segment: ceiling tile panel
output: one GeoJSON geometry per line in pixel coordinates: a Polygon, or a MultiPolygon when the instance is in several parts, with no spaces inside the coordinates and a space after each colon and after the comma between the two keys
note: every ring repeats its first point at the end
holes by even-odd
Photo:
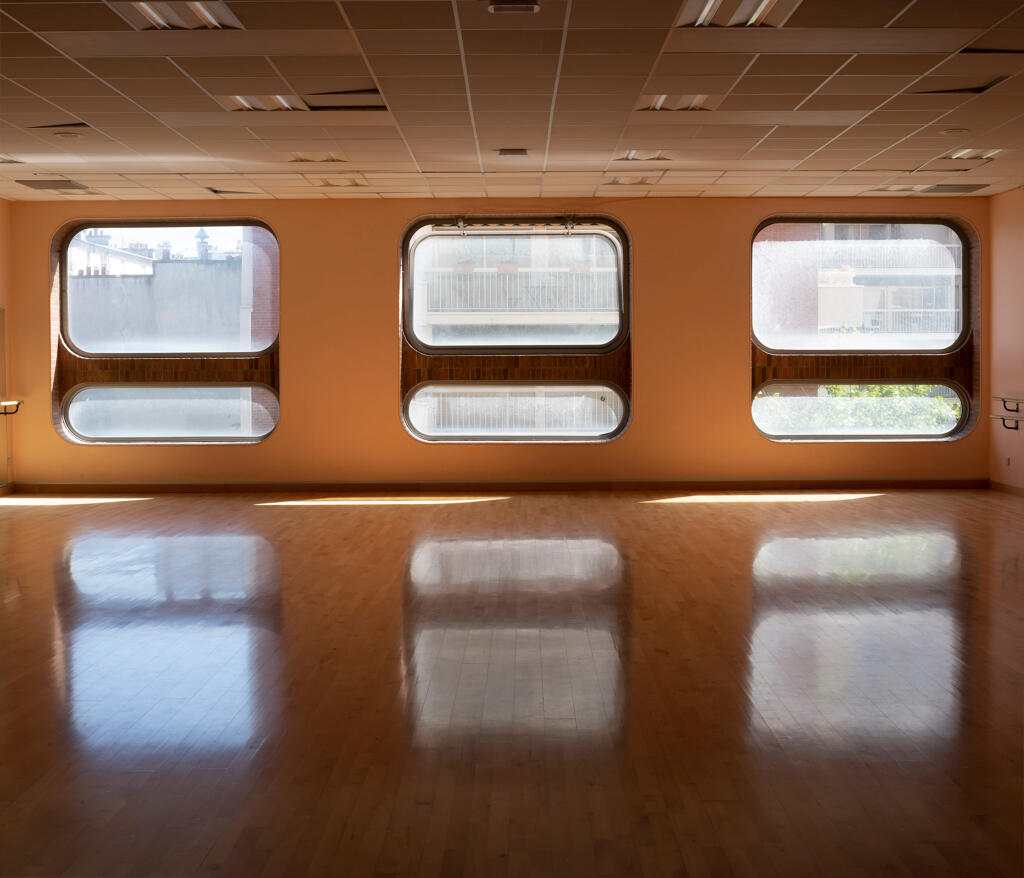
{"type": "Polygon", "coordinates": [[[0,9],[27,29],[38,32],[65,31],[108,31],[131,30],[130,24],[103,2],[29,2],[25,3],[0,3],[0,9]]]}
{"type": "Polygon", "coordinates": [[[352,27],[358,29],[380,29],[401,28],[446,29],[455,27],[455,21],[451,3],[440,0],[415,0],[411,3],[404,0],[389,0],[389,2],[365,2],[365,0],[345,0],[343,7],[352,27]]]}
{"type": "MultiPolygon", "coordinates": [[[[974,177],[993,188],[1024,180],[1024,10],[993,31],[989,25],[1020,7],[1020,0],[886,0],[775,2],[761,27],[745,27],[749,0],[720,0],[711,27],[692,26],[704,3],[655,0],[633,5],[607,0],[542,0],[539,14],[505,15],[489,13],[487,0],[228,0],[233,26],[209,29],[183,13],[169,29],[150,27],[135,5],[114,0],[0,0],[0,149],[39,173],[77,175],[93,189],[76,200],[204,197],[219,198],[505,197],[514,195],[643,197],[759,195],[892,194],[891,186],[974,177]],[[372,111],[324,106],[327,102],[381,106],[372,111]],[[528,150],[523,158],[498,157],[508,147],[528,150]],[[207,187],[244,193],[217,195],[207,187]]],[[[26,190],[12,198],[66,197],[26,190]]],[[[5,176],[0,165],[0,198],[9,196],[5,176]]]]}
{"type": "MultiPolygon", "coordinates": [[[[884,27],[896,18],[907,6],[906,0],[856,0],[856,2],[836,2],[836,0],[803,0],[785,24],[785,28],[879,28],[884,27]]],[[[929,23],[920,23],[916,26],[929,27],[929,23]]]]}
{"type": "Polygon", "coordinates": [[[229,4],[231,10],[242,23],[245,28],[250,30],[259,29],[348,29],[336,3],[325,0],[288,0],[288,2],[267,2],[267,0],[232,0],[229,4]]]}

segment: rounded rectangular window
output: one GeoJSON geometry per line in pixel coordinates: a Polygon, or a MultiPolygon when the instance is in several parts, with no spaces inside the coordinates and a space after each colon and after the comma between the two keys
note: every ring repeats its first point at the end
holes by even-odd
{"type": "Polygon", "coordinates": [[[967,247],[954,227],[938,222],[864,222],[853,219],[822,222],[784,221],[768,223],[755,234],[752,251],[752,324],[755,341],[768,351],[945,351],[955,346],[965,332],[963,262],[967,247]]]}
{"type": "Polygon", "coordinates": [[[69,347],[81,356],[103,356],[253,354],[268,350],[277,340],[279,291],[278,246],[275,236],[261,224],[169,224],[90,226],[77,231],[63,249],[63,336],[69,347]]]}
{"type": "Polygon", "coordinates": [[[420,226],[406,242],[404,329],[411,345],[425,351],[560,349],[608,350],[623,340],[627,331],[623,281],[624,265],[623,235],[609,225],[599,223],[498,225],[437,223],[420,226]]]}
{"type": "Polygon", "coordinates": [[[279,420],[279,402],[273,391],[262,385],[123,385],[85,385],[71,394],[64,406],[64,421],[69,431],[81,440],[91,442],[188,442],[252,442],[261,440],[272,432],[279,420]]]}
{"type": "Polygon", "coordinates": [[[405,405],[406,424],[416,437],[429,441],[600,441],[614,438],[625,426],[628,409],[620,391],[609,385],[591,384],[518,384],[480,383],[437,383],[420,385],[411,391],[405,405]]]}
{"type": "Polygon", "coordinates": [[[940,438],[952,435],[962,425],[968,409],[959,393],[950,386],[939,384],[768,383],[758,390],[752,404],[752,417],[758,429],[772,439],[841,438],[940,438]]]}

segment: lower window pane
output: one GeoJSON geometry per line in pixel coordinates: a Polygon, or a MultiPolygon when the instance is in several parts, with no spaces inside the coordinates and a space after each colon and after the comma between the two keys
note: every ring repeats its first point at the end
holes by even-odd
{"type": "Polygon", "coordinates": [[[758,429],[772,437],[850,437],[905,436],[938,437],[951,433],[961,421],[963,405],[959,396],[951,387],[936,384],[788,384],[768,384],[757,392],[752,404],[752,417],[758,429]]]}
{"type": "Polygon", "coordinates": [[[469,384],[423,384],[413,390],[407,404],[407,422],[414,432],[425,439],[512,441],[561,440],[598,440],[611,438],[620,431],[626,420],[627,406],[620,392],[607,385],[571,385],[557,384],[515,385],[487,383],[469,384]]]}
{"type": "Polygon", "coordinates": [[[272,391],[262,386],[98,385],[85,387],[73,395],[65,410],[65,420],[71,431],[86,441],[186,441],[190,440],[251,441],[264,438],[275,428],[279,415],[279,403],[272,391]]]}

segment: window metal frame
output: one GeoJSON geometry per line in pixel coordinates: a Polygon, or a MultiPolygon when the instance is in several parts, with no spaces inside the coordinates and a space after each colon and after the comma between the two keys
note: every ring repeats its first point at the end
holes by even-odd
{"type": "Polygon", "coordinates": [[[409,434],[419,441],[429,444],[602,444],[618,439],[631,423],[632,409],[629,399],[623,390],[612,381],[587,380],[550,380],[483,381],[465,380],[442,381],[430,380],[415,384],[407,393],[401,403],[401,417],[403,425],[409,434]],[[619,398],[623,406],[623,417],[615,429],[607,433],[589,437],[570,434],[518,435],[502,434],[439,436],[425,434],[413,427],[409,414],[410,404],[417,393],[428,387],[455,387],[479,390],[527,387],[556,389],[563,387],[601,388],[609,391],[619,398]]]}
{"type": "Polygon", "coordinates": [[[622,346],[630,335],[631,267],[630,255],[631,245],[628,233],[619,222],[608,216],[531,215],[520,216],[432,216],[417,220],[406,229],[400,244],[401,306],[401,331],[406,342],[417,352],[431,356],[502,355],[597,355],[609,353],[622,346]],[[429,345],[417,337],[412,325],[413,283],[415,250],[427,237],[441,236],[529,234],[559,236],[571,235],[574,231],[606,237],[614,246],[618,261],[618,298],[619,328],[615,337],[604,345],[475,345],[445,346],[429,345]],[[435,231],[433,226],[445,226],[444,231],[435,231]],[[582,226],[601,226],[605,229],[575,227],[582,226]]]}
{"type": "Polygon", "coordinates": [[[60,323],[59,332],[61,343],[76,356],[86,359],[255,359],[273,352],[279,346],[280,332],[280,307],[278,307],[278,330],[271,344],[259,351],[231,351],[133,352],[117,351],[96,353],[85,350],[72,341],[68,317],[67,275],[68,263],[68,248],[75,237],[84,231],[93,228],[139,228],[249,226],[259,227],[268,232],[273,239],[277,248],[277,263],[280,270],[280,243],[274,230],[264,221],[252,218],[225,219],[221,218],[187,218],[144,221],[136,220],[91,220],[76,224],[67,231],[60,245],[58,268],[60,291],[60,323]]]}
{"type": "Polygon", "coordinates": [[[65,395],[60,406],[61,425],[79,443],[93,445],[253,445],[266,441],[277,429],[280,423],[280,395],[273,387],[261,382],[83,382],[72,387],[65,395]],[[69,414],[70,407],[75,398],[85,390],[95,388],[182,388],[205,389],[233,387],[266,389],[278,403],[278,417],[270,431],[259,436],[239,438],[223,437],[195,437],[185,436],[163,437],[109,437],[93,438],[81,433],[72,426],[69,414]]]}
{"type": "Polygon", "coordinates": [[[757,225],[751,238],[750,294],[750,334],[752,343],[767,354],[795,356],[939,355],[953,353],[966,343],[973,331],[971,306],[973,297],[969,267],[972,254],[971,244],[963,228],[956,222],[947,218],[916,215],[776,215],[767,218],[757,225]],[[806,349],[774,348],[762,342],[758,337],[754,328],[753,248],[761,231],[772,225],[785,223],[812,225],[820,225],[824,223],[840,224],[934,225],[948,227],[960,240],[962,256],[960,295],[962,326],[958,337],[948,347],[907,349],[901,348],[810,348],[806,349]]]}
{"type": "Polygon", "coordinates": [[[950,381],[927,380],[915,381],[910,377],[897,381],[887,379],[854,379],[791,378],[787,379],[771,379],[761,383],[755,390],[751,398],[751,420],[759,434],[772,441],[781,443],[806,442],[929,442],[942,442],[958,439],[971,414],[970,398],[966,390],[956,382],[950,381]],[[942,434],[859,434],[855,433],[835,434],[772,434],[761,429],[753,416],[753,405],[759,393],[772,386],[841,385],[855,386],[872,385],[908,385],[923,384],[943,387],[953,391],[961,401],[961,413],[954,427],[942,434]]]}

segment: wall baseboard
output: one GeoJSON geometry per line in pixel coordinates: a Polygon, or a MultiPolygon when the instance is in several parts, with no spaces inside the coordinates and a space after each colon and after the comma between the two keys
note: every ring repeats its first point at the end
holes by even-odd
{"type": "Polygon", "coordinates": [[[985,489],[991,487],[988,479],[941,480],[793,480],[725,481],[487,482],[396,482],[374,483],[246,483],[220,484],[124,483],[15,483],[13,493],[28,494],[250,493],[364,493],[489,492],[650,491],[776,491],[854,489],[858,490],[985,489]]]}
{"type": "Polygon", "coordinates": [[[990,481],[990,489],[1018,496],[1024,496],[1024,487],[1020,487],[994,481],[990,481]]]}

